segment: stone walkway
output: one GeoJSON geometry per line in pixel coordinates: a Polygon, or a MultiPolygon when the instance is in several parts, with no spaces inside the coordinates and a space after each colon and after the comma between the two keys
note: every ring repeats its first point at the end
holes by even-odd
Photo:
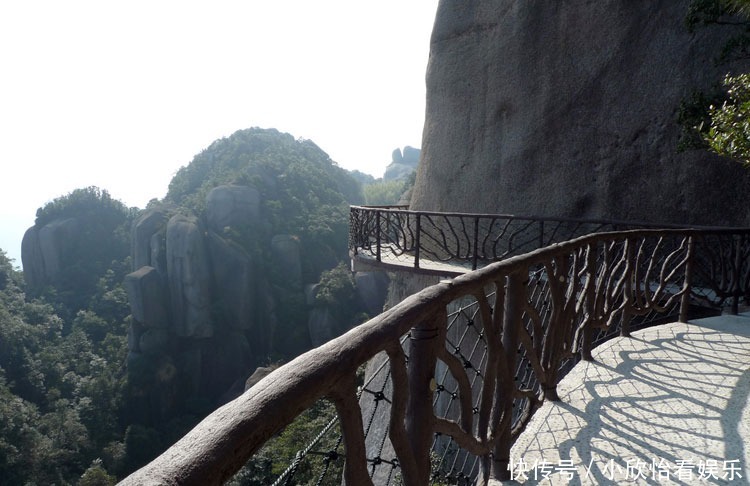
{"type": "MultiPolygon", "coordinates": [[[[365,253],[360,253],[354,258],[352,258],[353,270],[357,271],[362,270],[382,270],[383,265],[390,266],[396,269],[401,268],[411,271],[414,269],[414,256],[409,254],[404,254],[396,255],[387,248],[383,248],[381,254],[381,260],[379,263],[375,257],[365,253]]],[[[470,262],[449,261],[445,262],[423,259],[418,263],[421,270],[448,277],[453,277],[471,272],[472,270],[470,262]]],[[[486,265],[485,261],[480,267],[486,265]]]]}
{"type": "Polygon", "coordinates": [[[547,402],[538,410],[512,450],[514,482],[526,484],[721,484],[750,485],[750,313],[739,316],[725,316],[696,320],[689,324],[675,323],[634,332],[632,338],[615,338],[594,350],[595,363],[580,362],[560,383],[558,390],[562,401],[557,403],[547,402]]]}

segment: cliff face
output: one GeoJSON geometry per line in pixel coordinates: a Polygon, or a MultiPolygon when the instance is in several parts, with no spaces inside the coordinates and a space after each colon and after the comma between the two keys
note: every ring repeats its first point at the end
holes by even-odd
{"type": "Polygon", "coordinates": [[[724,75],[728,66],[716,66],[714,60],[729,33],[724,28],[703,28],[691,34],[684,25],[689,0],[603,0],[598,2],[486,1],[459,2],[442,0],[438,8],[427,75],[427,108],[421,162],[411,203],[414,209],[604,218],[702,224],[750,224],[748,208],[742,197],[750,181],[750,174],[735,163],[695,150],[678,153],[677,109],[694,91],[707,89],[724,75]]]}

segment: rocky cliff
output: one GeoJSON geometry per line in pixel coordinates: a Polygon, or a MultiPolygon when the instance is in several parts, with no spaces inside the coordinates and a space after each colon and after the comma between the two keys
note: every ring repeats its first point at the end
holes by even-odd
{"type": "Polygon", "coordinates": [[[173,178],[167,198],[139,212],[112,202],[107,194],[91,188],[56,200],[38,212],[37,223],[25,233],[22,255],[28,286],[38,292],[49,290],[78,295],[81,305],[70,310],[71,317],[89,302],[99,280],[113,260],[126,264],[129,240],[131,266],[122,273],[130,311],[128,322],[128,381],[142,408],[135,415],[152,418],[167,417],[178,409],[217,404],[242,391],[245,380],[257,366],[291,358],[338,335],[362,320],[362,313],[374,315],[382,309],[389,280],[385,274],[365,273],[353,276],[346,265],[337,273],[330,270],[346,259],[348,203],[362,203],[361,187],[315,145],[275,130],[248,129],[213,143],[173,178]],[[69,285],[79,280],[88,285],[69,285]]]}
{"type": "Polygon", "coordinates": [[[411,201],[413,209],[528,214],[710,224],[750,224],[744,193],[750,182],[750,174],[735,163],[714,157],[701,150],[677,151],[680,127],[676,115],[681,102],[698,90],[705,90],[718,81],[731,66],[717,66],[714,60],[730,32],[719,27],[699,29],[692,33],[684,26],[689,0],[644,0],[558,1],[472,0],[465,2],[441,1],[438,7],[427,74],[427,106],[420,167],[411,201]]]}

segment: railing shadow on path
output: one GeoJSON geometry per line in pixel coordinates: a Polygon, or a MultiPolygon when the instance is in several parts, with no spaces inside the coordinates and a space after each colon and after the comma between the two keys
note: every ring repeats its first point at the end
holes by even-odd
{"type": "Polygon", "coordinates": [[[674,323],[635,332],[631,339],[614,338],[593,351],[595,361],[579,363],[558,385],[561,402],[547,402],[537,412],[512,449],[513,479],[522,484],[608,484],[619,483],[648,484],[718,484],[747,485],[750,472],[750,329],[750,315],[728,316],[697,320],[694,324],[674,323]]]}

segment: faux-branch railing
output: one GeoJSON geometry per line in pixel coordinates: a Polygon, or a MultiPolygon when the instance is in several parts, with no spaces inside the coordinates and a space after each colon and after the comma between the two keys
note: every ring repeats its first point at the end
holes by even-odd
{"type": "Polygon", "coordinates": [[[270,374],[248,392],[214,412],[157,459],[124,480],[123,484],[219,484],[230,478],[262,445],[318,400],[325,397],[335,404],[343,436],[344,478],[347,484],[371,484],[374,465],[367,448],[356,371],[380,352],[387,354],[392,390],[388,436],[397,460],[389,462],[406,485],[427,485],[436,472],[431,470],[434,456],[446,457],[447,450],[477,458],[469,469],[466,460],[445,475],[475,479],[506,478],[511,445],[543,399],[557,400],[556,387],[562,370],[579,358],[590,359],[592,346],[602,334],[628,335],[630,327],[666,318],[686,321],[694,303],[747,303],[750,274],[750,230],[641,230],[588,235],[505,260],[425,289],[342,336],[304,354],[270,374]],[[478,336],[474,341],[463,343],[468,328],[478,336]],[[450,329],[456,320],[461,320],[461,333],[450,329]]]}
{"type": "Polygon", "coordinates": [[[355,259],[374,261],[380,265],[403,268],[406,264],[416,272],[446,275],[445,267],[436,271],[424,265],[424,261],[450,263],[458,267],[463,266],[465,270],[450,273],[457,275],[509,257],[522,254],[554,243],[597,232],[652,228],[657,229],[671,228],[678,229],[686,227],[678,225],[659,225],[641,222],[510,215],[506,214],[484,214],[411,211],[408,206],[351,206],[350,211],[349,238],[350,255],[355,259]]]}

